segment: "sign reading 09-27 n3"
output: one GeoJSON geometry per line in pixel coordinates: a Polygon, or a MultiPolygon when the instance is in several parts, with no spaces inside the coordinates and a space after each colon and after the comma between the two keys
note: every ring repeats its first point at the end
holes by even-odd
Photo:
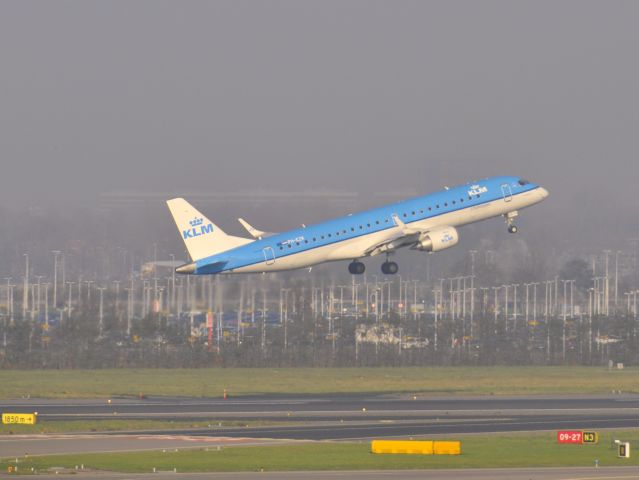
{"type": "Polygon", "coordinates": [[[503,215],[510,233],[518,232],[514,220],[522,209],[539,203],[548,196],[548,190],[521,178],[504,176],[491,178],[450,188],[424,196],[280,233],[269,233],[256,229],[242,219],[238,219],[253,238],[245,238],[228,235],[182,198],[170,199],[167,203],[192,261],[177,268],[175,272],[184,274],[259,273],[304,268],[325,262],[351,260],[347,268],[351,274],[362,274],[366,270],[362,258],[384,254],[386,259],[381,268],[384,274],[396,274],[399,266],[388,257],[398,249],[404,247],[422,251],[434,252],[454,246],[459,242],[459,226],[503,215]]]}

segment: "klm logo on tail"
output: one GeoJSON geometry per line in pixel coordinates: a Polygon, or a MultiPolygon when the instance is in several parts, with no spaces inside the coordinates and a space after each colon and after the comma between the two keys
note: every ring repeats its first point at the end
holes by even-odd
{"type": "Polygon", "coordinates": [[[182,231],[183,237],[184,240],[197,237],[203,235],[214,232],[213,225],[210,223],[206,225],[203,225],[203,218],[195,218],[189,221],[191,228],[182,231]]]}

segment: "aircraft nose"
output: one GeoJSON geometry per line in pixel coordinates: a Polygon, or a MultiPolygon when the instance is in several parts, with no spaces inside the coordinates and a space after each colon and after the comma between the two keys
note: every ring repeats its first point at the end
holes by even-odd
{"type": "Polygon", "coordinates": [[[549,194],[548,190],[542,187],[539,187],[537,190],[541,200],[543,200],[548,197],[549,194]]]}

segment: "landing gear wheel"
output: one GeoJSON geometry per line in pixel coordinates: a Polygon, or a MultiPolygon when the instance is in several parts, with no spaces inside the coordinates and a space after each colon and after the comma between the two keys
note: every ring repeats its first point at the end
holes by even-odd
{"type": "Polygon", "coordinates": [[[360,275],[364,273],[365,271],[365,266],[362,262],[354,261],[348,265],[349,274],[350,273],[356,275],[360,275]]]}
{"type": "Polygon", "coordinates": [[[396,262],[393,262],[387,261],[382,264],[381,269],[382,273],[384,274],[388,274],[392,275],[397,273],[398,271],[398,266],[396,262]]]}
{"type": "Polygon", "coordinates": [[[512,211],[503,215],[506,221],[508,232],[512,234],[517,233],[518,229],[516,225],[514,225],[514,219],[518,216],[518,212],[516,211],[512,211]]]}

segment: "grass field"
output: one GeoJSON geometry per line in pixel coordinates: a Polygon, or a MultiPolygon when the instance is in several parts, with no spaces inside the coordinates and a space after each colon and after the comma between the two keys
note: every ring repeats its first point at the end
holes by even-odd
{"type": "Polygon", "coordinates": [[[14,434],[41,434],[64,433],[93,432],[134,431],[203,428],[235,427],[256,426],[293,425],[297,422],[280,422],[264,420],[254,421],[205,419],[194,421],[173,421],[149,419],[109,419],[107,420],[65,420],[57,421],[39,420],[36,425],[7,424],[0,424],[0,436],[14,434]]]}
{"type": "MultiPolygon", "coordinates": [[[[22,458],[18,460],[19,471],[28,472],[32,469],[42,471],[55,467],[73,468],[77,465],[84,465],[85,469],[130,472],[172,471],[175,467],[178,472],[235,471],[335,470],[388,469],[469,468],[508,467],[593,466],[597,458],[601,466],[639,465],[639,456],[620,460],[611,444],[613,438],[619,438],[636,444],[639,440],[639,432],[624,431],[614,434],[609,432],[601,433],[599,445],[557,445],[555,433],[544,433],[489,436],[473,436],[454,438],[462,441],[462,456],[386,455],[370,454],[370,443],[317,443],[282,446],[254,447],[229,447],[218,451],[212,448],[192,450],[70,455],[22,458]]],[[[7,471],[7,466],[16,464],[14,460],[0,462],[0,471],[7,471]]]]}
{"type": "Polygon", "coordinates": [[[261,393],[276,393],[403,392],[445,395],[565,394],[608,393],[612,391],[639,392],[639,368],[609,371],[601,367],[411,367],[407,368],[337,368],[231,369],[216,368],[200,369],[35,370],[7,370],[0,372],[0,398],[38,397],[43,398],[106,398],[114,396],[137,396],[141,393],[149,395],[211,397],[221,397],[225,388],[231,396],[261,393]]]}

